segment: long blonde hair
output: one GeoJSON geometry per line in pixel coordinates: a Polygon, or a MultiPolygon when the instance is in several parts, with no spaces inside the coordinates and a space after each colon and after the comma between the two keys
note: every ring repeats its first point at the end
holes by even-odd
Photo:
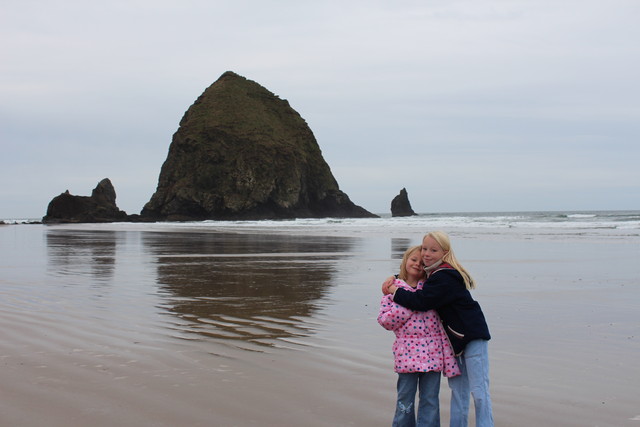
{"type": "Polygon", "coordinates": [[[457,259],[452,249],[449,236],[444,231],[434,231],[426,234],[423,238],[430,237],[435,240],[445,253],[442,259],[442,261],[449,264],[461,274],[467,289],[475,289],[476,285],[475,281],[457,259]]]}
{"type": "MultiPolygon", "coordinates": [[[[410,256],[415,252],[421,253],[421,246],[414,246],[407,249],[404,254],[401,263],[400,268],[400,272],[398,278],[406,282],[409,279],[407,273],[406,269],[406,265],[410,256]]],[[[425,273],[422,278],[427,274],[425,273]]]]}

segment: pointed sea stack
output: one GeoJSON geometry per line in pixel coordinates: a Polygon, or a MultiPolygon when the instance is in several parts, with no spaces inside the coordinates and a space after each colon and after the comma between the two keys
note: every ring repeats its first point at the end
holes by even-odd
{"type": "Polygon", "coordinates": [[[412,216],[416,215],[412,208],[408,198],[408,193],[404,187],[397,196],[392,200],[391,205],[391,209],[392,217],[397,217],[412,216]]]}
{"type": "Polygon", "coordinates": [[[186,112],[172,141],[167,158],[162,167],[156,191],[140,213],[143,218],[169,221],[192,220],[272,219],[306,217],[375,217],[377,216],[356,205],[341,191],[326,162],[311,130],[305,121],[290,105],[257,83],[231,72],[226,72],[204,92],[186,112]]]}

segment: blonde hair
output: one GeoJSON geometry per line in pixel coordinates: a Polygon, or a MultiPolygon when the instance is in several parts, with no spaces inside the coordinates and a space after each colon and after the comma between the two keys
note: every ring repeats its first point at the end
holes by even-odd
{"type": "Polygon", "coordinates": [[[426,234],[423,239],[427,237],[431,237],[435,240],[445,253],[442,259],[442,261],[449,264],[461,274],[467,289],[475,289],[476,285],[475,281],[457,259],[451,247],[449,236],[444,231],[434,231],[426,234]]]}
{"type": "MultiPolygon", "coordinates": [[[[421,253],[421,246],[414,246],[407,249],[404,254],[401,263],[400,268],[400,272],[398,278],[404,281],[408,281],[408,277],[406,269],[406,265],[410,256],[415,252],[421,253]]],[[[421,277],[423,277],[427,274],[423,272],[421,277]]]]}

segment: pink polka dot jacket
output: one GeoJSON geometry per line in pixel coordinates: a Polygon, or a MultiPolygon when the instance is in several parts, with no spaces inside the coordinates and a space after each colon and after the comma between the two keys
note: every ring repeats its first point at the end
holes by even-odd
{"type": "MultiPolygon", "coordinates": [[[[386,295],[382,298],[377,322],[386,329],[394,332],[396,336],[392,349],[395,361],[394,371],[398,373],[404,373],[427,372],[431,371],[442,372],[444,376],[449,377],[460,375],[460,370],[455,359],[453,350],[444,330],[439,317],[435,310],[431,310],[424,312],[411,310],[394,303],[392,295],[386,295]]],[[[424,282],[419,282],[416,288],[412,288],[400,279],[395,279],[394,285],[407,290],[414,291],[422,288],[424,282]]]]}

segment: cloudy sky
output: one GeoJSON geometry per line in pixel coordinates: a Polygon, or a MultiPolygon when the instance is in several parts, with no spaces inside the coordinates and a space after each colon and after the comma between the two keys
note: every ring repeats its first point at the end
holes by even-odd
{"type": "Polygon", "coordinates": [[[159,173],[180,118],[196,98],[228,69],[257,82],[287,101],[308,122],[342,190],[357,204],[375,213],[389,213],[390,201],[404,187],[416,212],[640,209],[640,2],[636,0],[355,0],[326,1],[282,0],[137,0],[93,2],[82,0],[0,0],[0,218],[41,218],[50,199],[65,191],[88,196],[99,181],[108,176],[116,189],[118,207],[137,214],[155,191],[159,173]]]}

